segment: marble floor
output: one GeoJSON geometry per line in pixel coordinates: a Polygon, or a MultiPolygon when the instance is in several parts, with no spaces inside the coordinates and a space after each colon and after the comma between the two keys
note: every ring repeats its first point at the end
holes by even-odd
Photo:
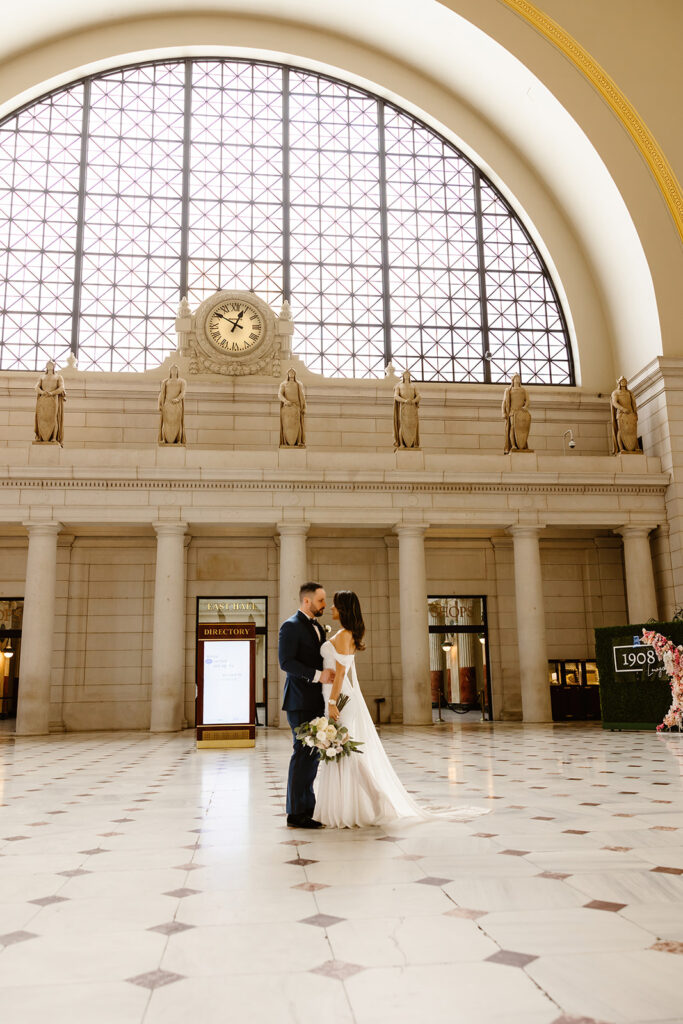
{"type": "Polygon", "coordinates": [[[382,728],[383,739],[406,786],[427,804],[453,807],[452,812],[423,824],[400,822],[391,828],[308,833],[285,828],[284,789],[289,747],[287,734],[260,729],[255,750],[195,751],[193,732],[155,737],[142,733],[75,734],[25,740],[0,734],[0,1019],[3,1024],[156,1024],[305,1023],[424,1024],[679,1024],[683,1019],[683,736],[604,732],[597,726],[528,726],[465,721],[424,728],[382,728]]]}

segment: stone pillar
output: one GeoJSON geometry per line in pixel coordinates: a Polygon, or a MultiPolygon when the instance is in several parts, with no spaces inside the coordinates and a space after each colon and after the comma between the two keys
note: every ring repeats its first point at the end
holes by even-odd
{"type": "Polygon", "coordinates": [[[623,537],[625,577],[626,582],[628,617],[630,623],[643,623],[652,618],[656,619],[658,615],[653,566],[649,538],[650,527],[636,526],[624,526],[615,531],[623,537]]]}
{"type": "MultiPolygon", "coordinates": [[[[294,523],[279,523],[277,527],[280,541],[279,588],[278,613],[278,626],[299,608],[299,591],[301,584],[308,580],[308,574],[306,541],[309,525],[306,521],[294,523]]],[[[284,713],[281,713],[285,674],[279,670],[278,677],[278,707],[279,725],[283,728],[289,727],[284,713]]]]}
{"type": "Polygon", "coordinates": [[[550,691],[549,687],[545,619],[538,527],[515,526],[508,529],[513,538],[516,614],[523,722],[552,722],[550,691]]]}
{"type": "Polygon", "coordinates": [[[48,733],[50,692],[52,669],[57,558],[57,538],[62,525],[58,522],[29,522],[24,523],[29,537],[24,600],[20,678],[16,731],[17,735],[42,735],[48,733]]]}
{"type": "Polygon", "coordinates": [[[185,648],[185,535],[188,525],[182,522],[154,524],[157,540],[153,626],[152,661],[152,680],[150,732],[180,731],[184,716],[185,648]]]}
{"type": "Polygon", "coordinates": [[[432,709],[430,669],[426,569],[424,542],[425,526],[396,526],[399,543],[399,594],[402,682],[403,723],[407,725],[424,725],[432,723],[432,709]]]}

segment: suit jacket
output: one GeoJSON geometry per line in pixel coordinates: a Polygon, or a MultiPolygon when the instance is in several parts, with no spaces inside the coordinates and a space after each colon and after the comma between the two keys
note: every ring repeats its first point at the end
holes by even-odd
{"type": "Polygon", "coordinates": [[[307,617],[299,610],[281,625],[279,633],[279,663],[286,676],[282,708],[287,711],[296,710],[310,712],[313,717],[324,714],[325,706],[321,684],[313,682],[315,672],[323,668],[323,658],[319,650],[326,636],[321,626],[318,630],[307,617]]]}

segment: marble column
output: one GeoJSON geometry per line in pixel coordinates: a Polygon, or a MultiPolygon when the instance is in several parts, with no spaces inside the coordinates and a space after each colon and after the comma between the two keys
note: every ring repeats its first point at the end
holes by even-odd
{"type": "Polygon", "coordinates": [[[20,676],[16,731],[17,735],[42,735],[48,733],[50,695],[54,638],[54,623],[58,535],[62,525],[58,522],[29,522],[24,523],[29,537],[25,587],[20,676]]]}
{"type": "Polygon", "coordinates": [[[424,725],[432,723],[432,709],[429,646],[426,568],[424,541],[425,526],[396,526],[399,544],[399,599],[402,681],[403,724],[408,725],[424,725]]]}
{"type": "Polygon", "coordinates": [[[516,526],[508,529],[513,538],[516,614],[523,722],[552,722],[551,702],[549,686],[545,618],[538,527],[516,526]]]}
{"type": "MultiPolygon", "coordinates": [[[[294,523],[279,523],[277,528],[280,540],[278,626],[295,612],[299,606],[299,591],[301,584],[308,580],[307,552],[306,542],[309,526],[305,521],[294,523]]],[[[289,728],[285,714],[281,712],[285,675],[279,670],[278,677],[278,701],[277,710],[280,728],[289,728]]]]}
{"type": "Polygon", "coordinates": [[[187,524],[182,522],[153,524],[157,537],[152,654],[152,680],[150,732],[180,731],[184,715],[185,653],[185,538],[187,524]]]}
{"type": "Polygon", "coordinates": [[[657,619],[658,615],[654,574],[649,537],[650,527],[636,526],[624,526],[615,531],[623,537],[624,561],[627,597],[628,619],[630,623],[644,623],[651,618],[657,619]]]}

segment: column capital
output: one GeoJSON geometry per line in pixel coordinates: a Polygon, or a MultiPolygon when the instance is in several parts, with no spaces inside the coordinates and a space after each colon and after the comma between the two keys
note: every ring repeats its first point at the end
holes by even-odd
{"type": "Polygon", "coordinates": [[[154,522],[152,525],[158,537],[161,536],[184,536],[188,528],[187,522],[179,522],[154,522]]]}
{"type": "Polygon", "coordinates": [[[534,537],[538,538],[545,527],[541,525],[521,524],[515,524],[507,527],[506,532],[514,538],[517,537],[534,537]]]}
{"type": "Polygon", "coordinates": [[[277,530],[279,535],[284,536],[306,536],[310,528],[310,523],[302,521],[297,522],[283,522],[277,523],[277,530]]]}
{"type": "Polygon", "coordinates": [[[62,523],[57,521],[27,520],[22,523],[30,536],[39,535],[46,536],[58,534],[62,528],[62,523]]]}
{"type": "Polygon", "coordinates": [[[424,537],[428,527],[426,524],[411,524],[401,523],[394,526],[394,532],[398,535],[399,539],[403,536],[424,537]]]}
{"type": "Polygon", "coordinates": [[[648,537],[651,531],[655,529],[657,524],[625,524],[619,527],[613,528],[613,533],[621,535],[624,538],[633,538],[648,537]]]}

